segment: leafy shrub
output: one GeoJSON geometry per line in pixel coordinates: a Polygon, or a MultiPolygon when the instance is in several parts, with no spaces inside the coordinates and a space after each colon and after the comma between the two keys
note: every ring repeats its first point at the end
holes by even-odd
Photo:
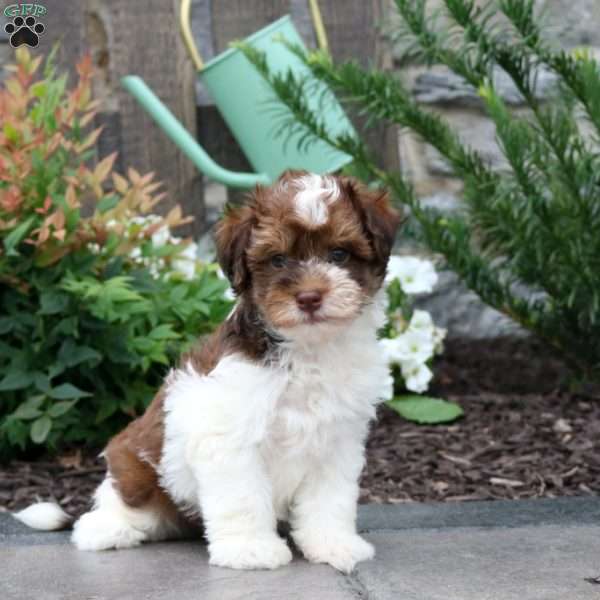
{"type": "Polygon", "coordinates": [[[195,259],[195,244],[171,236],[170,229],[184,222],[177,206],[164,218],[150,213],[161,199],[152,174],[142,176],[131,168],[126,178],[112,171],[114,154],[90,166],[94,159],[92,148],[101,131],[90,130],[96,105],[90,100],[91,62],[86,58],[78,65],[79,83],[68,91],[65,77],[56,74],[50,57],[40,78],[36,76],[41,64],[21,48],[17,52],[17,63],[0,94],[0,456],[5,457],[42,443],[51,448],[74,442],[99,444],[129,419],[143,411],[160,384],[170,362],[199,335],[210,331],[227,315],[232,303],[223,296],[228,284],[219,277],[216,265],[202,265],[195,259]]]}
{"type": "Polygon", "coordinates": [[[478,153],[465,145],[442,118],[422,108],[394,75],[362,68],[354,62],[337,65],[323,52],[306,53],[299,47],[290,46],[316,76],[350,104],[368,114],[371,121],[383,120],[409,128],[440,152],[464,183],[465,214],[443,215],[421,206],[411,186],[399,174],[378,169],[363,143],[351,135],[331,136],[321,114],[311,111],[306,100],[311,84],[290,74],[271,74],[263,53],[241,43],[240,47],[269,83],[278,99],[290,109],[279,130],[305,128],[304,144],[319,138],[354,157],[353,172],[366,180],[387,185],[399,201],[407,205],[420,226],[420,235],[432,250],[444,255],[448,264],[481,299],[559,349],[568,362],[586,378],[600,378],[600,158],[598,138],[600,131],[600,65],[589,53],[556,51],[545,42],[534,12],[535,0],[500,0],[481,5],[473,0],[443,0],[448,24],[444,30],[436,20],[439,12],[428,18],[425,0],[394,0],[403,22],[401,34],[410,38],[409,50],[430,63],[443,63],[478,90],[481,99],[496,127],[497,139],[509,165],[509,172],[495,173],[478,153]],[[527,115],[513,115],[494,87],[498,69],[509,75],[531,112],[527,115]],[[536,96],[536,80],[540,67],[555,73],[559,83],[556,97],[545,103],[536,96]]]}

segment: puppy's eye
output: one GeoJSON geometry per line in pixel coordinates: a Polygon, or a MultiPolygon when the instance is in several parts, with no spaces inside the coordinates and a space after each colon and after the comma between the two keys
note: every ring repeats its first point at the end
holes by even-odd
{"type": "Polygon", "coordinates": [[[348,251],[342,248],[336,248],[331,250],[329,254],[329,261],[336,264],[344,264],[351,254],[348,251]]]}
{"type": "Polygon", "coordinates": [[[271,259],[271,265],[276,268],[280,268],[284,267],[287,261],[287,259],[285,255],[281,254],[276,254],[278,255],[274,255],[271,259]]]}

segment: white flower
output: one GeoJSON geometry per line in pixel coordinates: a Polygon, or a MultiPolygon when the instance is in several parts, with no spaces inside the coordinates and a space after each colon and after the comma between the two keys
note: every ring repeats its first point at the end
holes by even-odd
{"type": "Polygon", "coordinates": [[[388,264],[388,268],[386,278],[386,284],[391,283],[394,279],[398,279],[403,291],[407,294],[416,294],[420,293],[431,292],[437,282],[438,278],[433,265],[430,261],[408,256],[392,256],[388,264]]]}
{"type": "Polygon", "coordinates": [[[152,242],[153,246],[159,248],[163,246],[169,242],[171,237],[169,229],[167,226],[163,226],[153,233],[152,238],[152,242]]]}
{"type": "Polygon", "coordinates": [[[398,342],[398,355],[401,361],[413,361],[423,363],[433,356],[434,345],[430,335],[419,331],[409,330],[396,338],[398,342]]]}
{"type": "Polygon", "coordinates": [[[416,393],[422,393],[426,391],[433,376],[432,372],[426,364],[413,361],[407,361],[401,365],[402,376],[403,376],[407,389],[416,393]]]}
{"type": "Polygon", "coordinates": [[[413,313],[408,328],[414,331],[420,331],[428,333],[432,333],[434,329],[434,324],[431,315],[427,311],[416,309],[413,313]]]}
{"type": "Polygon", "coordinates": [[[162,217],[156,214],[147,214],[145,215],[135,215],[129,219],[129,223],[141,226],[142,228],[153,225],[160,222],[162,219],[162,217]]]}
{"type": "Polygon", "coordinates": [[[379,343],[387,362],[391,365],[399,363],[401,359],[398,355],[398,337],[394,338],[383,338],[379,340],[379,343]]]}
{"type": "Polygon", "coordinates": [[[161,272],[164,268],[164,260],[160,259],[154,262],[149,262],[149,261],[145,263],[148,268],[149,272],[154,279],[160,279],[161,272]]]}
{"type": "Polygon", "coordinates": [[[446,329],[437,327],[434,324],[431,316],[427,311],[419,310],[415,310],[409,323],[408,330],[419,331],[430,336],[434,346],[434,353],[439,353],[442,351],[443,347],[442,343],[447,333],[446,329]]]}
{"type": "Polygon", "coordinates": [[[193,279],[196,273],[197,253],[197,245],[192,242],[185,247],[183,251],[178,254],[172,261],[172,266],[173,270],[183,274],[184,278],[189,280],[193,279]]]}
{"type": "Polygon", "coordinates": [[[406,362],[424,363],[432,357],[434,352],[434,344],[430,335],[419,331],[408,330],[394,339],[384,339],[380,340],[382,348],[387,359],[390,364],[402,364],[406,362]]]}
{"type": "Polygon", "coordinates": [[[130,256],[133,260],[141,262],[142,258],[141,250],[140,247],[134,247],[130,253],[130,256]]]}

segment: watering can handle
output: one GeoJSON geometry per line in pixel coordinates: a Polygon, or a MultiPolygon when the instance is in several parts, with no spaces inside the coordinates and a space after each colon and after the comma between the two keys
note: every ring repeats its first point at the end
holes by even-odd
{"type": "Polygon", "coordinates": [[[269,177],[263,173],[258,174],[234,172],[226,169],[215,163],[205,151],[145,83],[139,76],[126,76],[121,79],[123,85],[167,134],[171,139],[195,165],[198,169],[212,179],[230,187],[245,188],[251,188],[258,184],[269,185],[271,182],[269,177]]]}
{"type": "MultiPolygon", "coordinates": [[[[181,0],[180,21],[180,25],[183,39],[193,63],[198,71],[204,69],[204,62],[200,54],[194,41],[190,23],[191,9],[191,0],[181,0]]],[[[328,42],[326,33],[323,22],[318,0],[308,0],[312,17],[318,44],[321,50],[328,51],[328,42]]]]}

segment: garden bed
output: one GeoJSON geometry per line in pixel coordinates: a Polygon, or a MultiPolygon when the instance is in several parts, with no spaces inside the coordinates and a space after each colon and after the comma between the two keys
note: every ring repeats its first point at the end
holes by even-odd
{"type": "MultiPolygon", "coordinates": [[[[582,395],[560,391],[568,372],[560,361],[548,354],[539,343],[522,340],[451,341],[436,364],[433,394],[461,403],[466,415],[455,423],[442,426],[419,426],[405,421],[383,406],[369,438],[366,469],[361,482],[361,502],[449,501],[547,497],[600,494],[600,400],[593,392],[582,395]]],[[[38,499],[56,498],[71,514],[79,514],[87,507],[94,488],[104,475],[102,461],[96,457],[98,451],[73,451],[56,458],[30,462],[15,461],[0,468],[0,510],[19,509],[38,499]]]]}

